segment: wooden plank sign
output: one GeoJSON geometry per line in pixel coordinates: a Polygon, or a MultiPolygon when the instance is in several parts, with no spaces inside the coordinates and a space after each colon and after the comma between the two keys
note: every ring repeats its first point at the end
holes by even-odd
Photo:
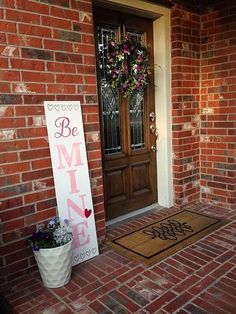
{"type": "Polygon", "coordinates": [[[45,101],[44,106],[46,118],[48,134],[52,165],[59,217],[63,220],[68,219],[73,230],[74,238],[73,265],[80,263],[98,255],[98,248],[91,191],[86,150],[83,127],[81,108],[79,101],[45,101]]]}

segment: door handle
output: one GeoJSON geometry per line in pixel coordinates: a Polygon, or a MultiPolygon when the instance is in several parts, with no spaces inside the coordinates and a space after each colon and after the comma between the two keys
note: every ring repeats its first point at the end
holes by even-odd
{"type": "Polygon", "coordinates": [[[157,139],[158,135],[157,127],[153,124],[150,125],[150,131],[152,135],[153,133],[156,137],[157,139]]]}
{"type": "Polygon", "coordinates": [[[150,126],[150,133],[154,135],[155,136],[154,143],[151,147],[151,151],[155,153],[157,151],[156,142],[158,138],[158,132],[157,128],[154,123],[151,123],[150,126]]]}

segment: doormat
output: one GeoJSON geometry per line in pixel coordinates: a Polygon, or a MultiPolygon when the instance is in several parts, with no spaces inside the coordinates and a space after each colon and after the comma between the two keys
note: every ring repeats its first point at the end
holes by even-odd
{"type": "Polygon", "coordinates": [[[228,221],[188,210],[184,210],[179,212],[141,228],[134,231],[108,241],[107,244],[123,255],[146,263],[151,265],[175,253],[212,232],[226,224],[228,221]]]}

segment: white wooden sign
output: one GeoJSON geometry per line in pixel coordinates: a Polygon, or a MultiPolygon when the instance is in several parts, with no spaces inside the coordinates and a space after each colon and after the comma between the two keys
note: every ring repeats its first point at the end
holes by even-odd
{"type": "Polygon", "coordinates": [[[44,104],[47,126],[52,165],[54,178],[59,218],[63,220],[68,219],[73,230],[74,238],[73,265],[80,263],[98,255],[98,248],[93,207],[89,176],[85,142],[80,102],[78,101],[45,101],[44,104]]]}

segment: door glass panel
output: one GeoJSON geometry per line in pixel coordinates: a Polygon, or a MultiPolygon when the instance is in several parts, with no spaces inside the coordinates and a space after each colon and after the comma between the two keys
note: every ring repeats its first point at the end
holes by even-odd
{"type": "MultiPolygon", "coordinates": [[[[130,123],[131,145],[131,149],[134,150],[140,149],[145,147],[144,138],[144,132],[143,128],[144,120],[143,122],[144,116],[144,91],[135,91],[130,97],[128,101],[129,103],[130,119],[130,123]]],[[[142,34],[137,32],[127,32],[128,36],[136,41],[141,41],[142,39],[142,34]]]]}
{"type": "Polygon", "coordinates": [[[127,32],[127,36],[135,41],[141,41],[143,36],[142,37],[142,33],[136,32],[127,32]]]}
{"type": "Polygon", "coordinates": [[[129,101],[130,123],[131,145],[131,149],[134,150],[140,149],[145,147],[144,138],[144,131],[143,127],[144,123],[144,92],[142,91],[136,91],[130,96],[129,101]]]}
{"type": "Polygon", "coordinates": [[[109,66],[107,62],[107,47],[108,41],[116,36],[116,32],[115,29],[104,27],[98,27],[97,31],[98,35],[99,66],[100,76],[100,101],[102,108],[103,138],[104,136],[104,154],[112,154],[117,153],[121,151],[120,128],[119,98],[119,95],[115,94],[112,89],[108,80],[108,76],[109,66]]]}

